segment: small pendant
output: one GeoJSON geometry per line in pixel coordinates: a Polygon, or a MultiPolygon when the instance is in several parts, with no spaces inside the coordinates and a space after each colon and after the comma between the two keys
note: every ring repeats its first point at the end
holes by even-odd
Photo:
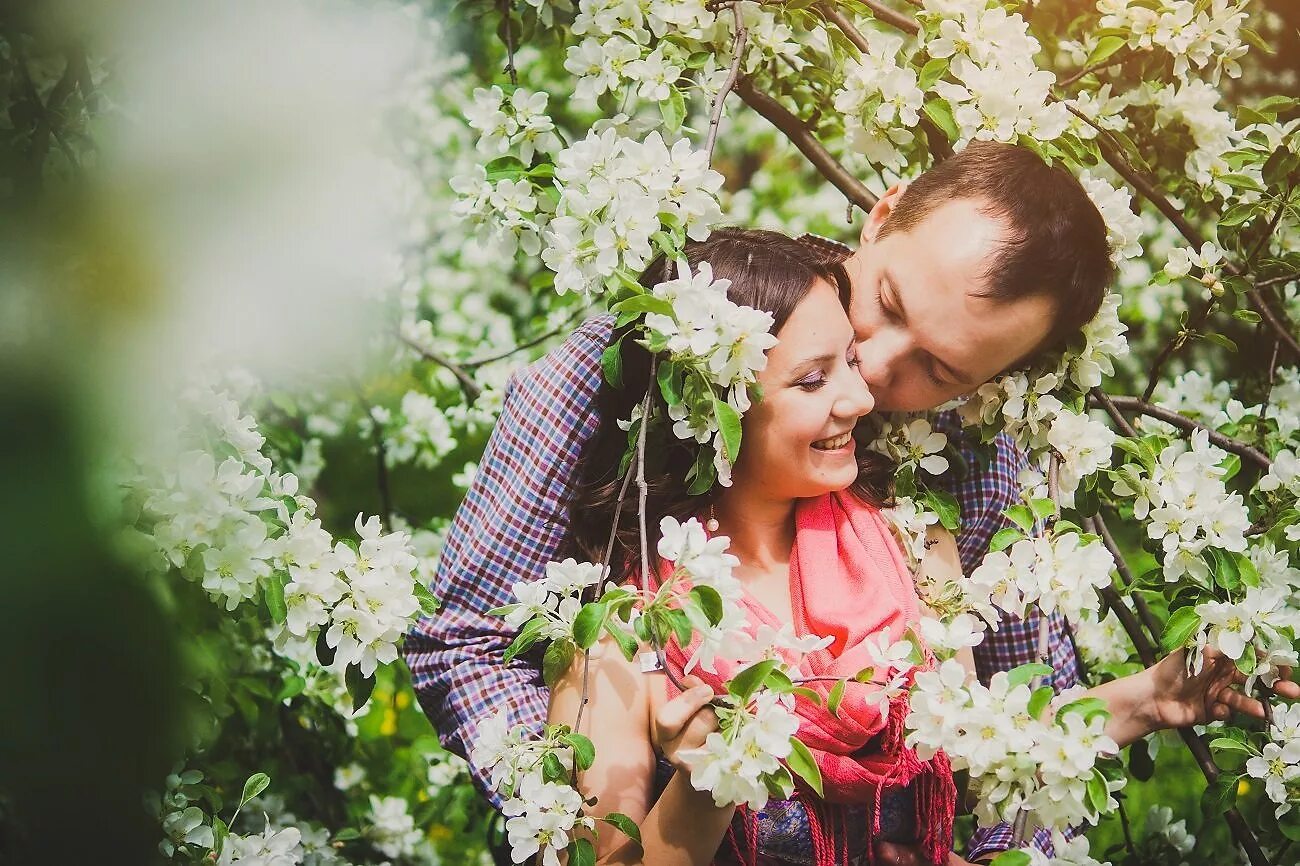
{"type": "Polygon", "coordinates": [[[716,518],[710,518],[706,521],[705,528],[711,533],[717,532],[719,528],[719,524],[716,518]]]}

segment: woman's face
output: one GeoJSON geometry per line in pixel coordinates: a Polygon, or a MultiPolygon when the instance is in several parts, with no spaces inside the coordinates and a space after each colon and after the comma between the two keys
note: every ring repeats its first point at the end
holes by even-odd
{"type": "Polygon", "coordinates": [[[758,376],[763,395],[743,417],[743,442],[734,477],[736,484],[759,489],[766,498],[806,498],[849,487],[858,473],[852,430],[859,418],[872,410],[875,401],[858,372],[854,332],[833,286],[819,278],[777,333],[779,343],[768,352],[766,368],[758,376]]]}

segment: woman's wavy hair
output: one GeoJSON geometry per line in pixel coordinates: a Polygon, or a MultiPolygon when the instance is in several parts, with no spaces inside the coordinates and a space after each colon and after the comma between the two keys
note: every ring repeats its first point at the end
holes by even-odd
{"type": "MultiPolygon", "coordinates": [[[[637,486],[634,479],[627,486],[622,509],[617,508],[624,481],[619,469],[628,445],[628,433],[617,424],[630,418],[635,407],[643,400],[650,381],[652,354],[630,338],[620,343],[623,387],[617,388],[604,380],[597,395],[598,427],[581,452],[566,510],[567,532],[562,555],[596,563],[604,560],[615,511],[619,510],[619,524],[610,556],[611,577],[620,578],[632,573],[640,557],[637,486]]],[[[846,310],[852,288],[842,263],[848,252],[830,245],[794,239],[773,231],[733,228],[715,230],[706,241],[687,243],[684,254],[693,271],[708,261],[715,278],[731,280],[727,295],[733,302],[771,313],[776,334],[819,278],[835,287],[846,310]]],[[[658,567],[654,548],[661,519],[668,515],[682,521],[706,513],[720,492],[717,486],[702,494],[689,495],[685,479],[696,458],[698,444],[664,434],[646,454],[647,505],[646,520],[652,567],[658,567]]],[[[858,479],[850,489],[866,503],[880,507],[889,503],[894,467],[885,456],[865,449],[872,436],[857,436],[858,479]]],[[[675,264],[661,255],[638,278],[647,289],[675,277],[675,264]]],[[[630,325],[612,335],[616,341],[635,326],[630,325]]],[[[659,414],[663,415],[663,403],[655,388],[659,414]]],[[[630,474],[638,470],[635,461],[626,468],[630,474]]]]}

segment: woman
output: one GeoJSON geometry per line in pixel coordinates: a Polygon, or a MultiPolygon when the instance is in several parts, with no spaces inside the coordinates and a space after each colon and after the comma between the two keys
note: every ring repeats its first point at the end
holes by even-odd
{"type": "MultiPolygon", "coordinates": [[[[860,669],[865,640],[885,630],[895,640],[923,615],[911,576],[879,510],[887,495],[890,468],[852,436],[856,424],[873,408],[873,400],[856,368],[854,334],[845,313],[849,283],[841,267],[823,253],[773,232],[728,229],[686,249],[689,263],[711,262],[715,278],[729,279],[731,301],[771,312],[778,341],[758,379],[763,397],[744,415],[744,443],[731,486],[689,497],[683,478],[695,459],[694,443],[673,441],[653,452],[646,523],[652,533],[663,516],[708,518],[731,540],[751,625],[792,625],[798,634],[831,635],[835,642],[814,654],[819,670],[860,669]]],[[[643,849],[612,832],[600,834],[598,860],[609,863],[702,864],[714,861],[818,863],[859,861],[875,837],[919,842],[936,862],[948,852],[955,795],[943,756],[923,765],[900,743],[897,706],[883,715],[863,699],[869,684],[850,684],[838,720],[801,698],[799,738],[810,741],[828,784],[826,802],[803,790],[794,802],[773,802],[758,816],[715,806],[710,793],[694,791],[680,754],[701,744],[718,722],[707,706],[714,689],[689,676],[681,694],[664,675],[647,675],[605,641],[592,650],[584,689],[584,665],[575,663],[552,691],[550,721],[572,723],[584,695],[589,699],[581,730],[596,743],[597,761],[579,780],[584,795],[596,797],[595,813],[621,812],[640,824],[643,849]]],[[[623,341],[625,389],[602,386],[600,428],[584,452],[580,486],[569,506],[572,555],[596,562],[602,557],[621,484],[616,472],[628,438],[618,425],[643,398],[651,360],[632,340],[623,341]]],[[[1151,706],[1171,707],[1198,719],[1225,711],[1205,698],[1217,694],[1233,674],[1214,664],[1193,683],[1181,675],[1181,657],[1172,657],[1153,669],[1093,691],[1112,705],[1111,735],[1121,746],[1151,731],[1164,719],[1151,706]]],[[[638,569],[637,515],[635,505],[623,509],[611,563],[614,574],[631,579],[638,569]]],[[[925,567],[960,574],[953,537],[938,533],[925,567]]],[[[680,675],[688,651],[671,643],[667,662],[680,675]]],[[[642,276],[647,287],[669,277],[661,259],[642,276]]]]}

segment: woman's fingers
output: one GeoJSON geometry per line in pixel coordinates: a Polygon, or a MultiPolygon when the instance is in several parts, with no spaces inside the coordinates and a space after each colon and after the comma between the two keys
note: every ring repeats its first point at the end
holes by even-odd
{"type": "Polygon", "coordinates": [[[687,733],[689,728],[698,728],[707,725],[711,721],[716,728],[716,717],[711,713],[700,713],[714,696],[712,689],[695,678],[689,678],[681,683],[689,687],[685,691],[662,705],[656,715],[656,723],[662,740],[677,740],[687,733]]]}
{"type": "MultiPolygon", "coordinates": [[[[1224,687],[1218,691],[1216,698],[1216,707],[1222,707],[1232,711],[1243,713],[1258,718],[1265,718],[1264,708],[1261,702],[1231,687],[1224,687]]],[[[1216,714],[1216,718],[1222,718],[1216,714]]]]}

